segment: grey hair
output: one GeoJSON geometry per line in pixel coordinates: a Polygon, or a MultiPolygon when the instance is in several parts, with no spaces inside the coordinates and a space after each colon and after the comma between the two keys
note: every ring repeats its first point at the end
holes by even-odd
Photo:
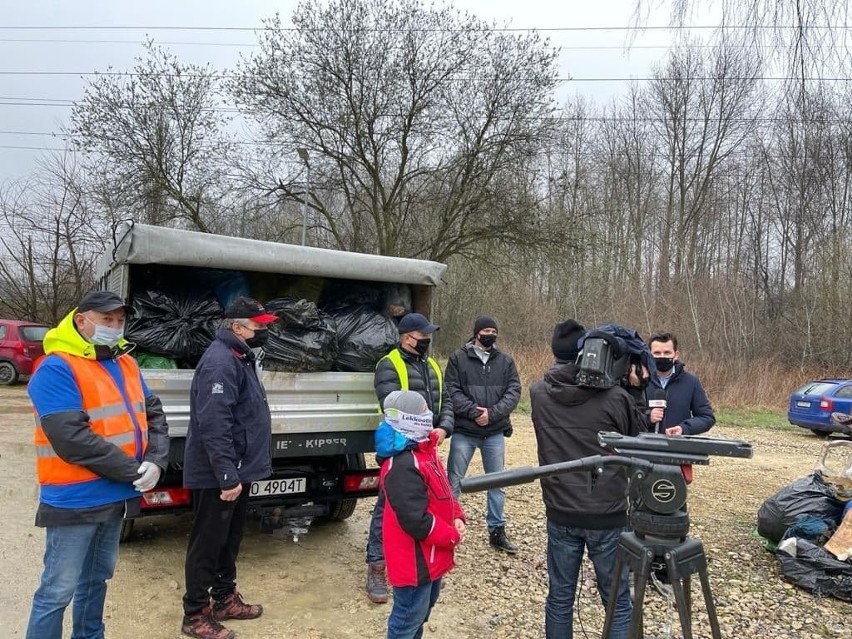
{"type": "Polygon", "coordinates": [[[248,324],[249,320],[248,318],[223,318],[221,325],[222,328],[230,330],[233,324],[237,323],[245,327],[249,328],[248,324]]]}

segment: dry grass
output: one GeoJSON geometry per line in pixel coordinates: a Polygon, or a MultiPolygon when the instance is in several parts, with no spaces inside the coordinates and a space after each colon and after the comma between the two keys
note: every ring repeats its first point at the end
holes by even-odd
{"type": "MultiPolygon", "coordinates": [[[[740,408],[778,410],[785,410],[791,392],[807,380],[825,376],[825,372],[815,365],[812,369],[789,368],[773,360],[750,360],[724,361],[704,359],[686,361],[688,369],[698,375],[714,407],[723,409],[740,408]]],[[[514,358],[520,374],[524,390],[521,407],[528,405],[528,389],[530,384],[541,377],[554,360],[548,346],[518,350],[507,348],[514,358]]]]}

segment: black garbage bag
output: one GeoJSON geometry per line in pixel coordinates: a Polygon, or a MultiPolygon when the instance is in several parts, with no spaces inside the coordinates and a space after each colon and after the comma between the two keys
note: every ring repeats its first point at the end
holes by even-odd
{"type": "Polygon", "coordinates": [[[212,341],[223,314],[223,309],[214,294],[208,290],[191,290],[171,291],[150,289],[138,293],[133,297],[132,304],[135,312],[128,322],[126,333],[128,341],[134,342],[140,350],[178,360],[185,365],[194,366],[212,341]]]}
{"type": "Polygon", "coordinates": [[[808,515],[834,521],[836,526],[840,523],[845,503],[838,499],[832,486],[822,481],[819,473],[813,473],[789,484],[764,501],[758,512],[757,525],[759,534],[777,544],[783,537],[788,528],[792,526],[800,516],[808,515]]]}
{"type": "Polygon", "coordinates": [[[396,323],[389,317],[377,312],[370,305],[360,305],[341,309],[332,314],[336,322],[338,334],[338,354],[334,369],[339,371],[358,372],[373,372],[379,360],[398,344],[399,336],[396,323]]]}
{"type": "Polygon", "coordinates": [[[335,314],[355,306],[368,306],[374,311],[380,312],[384,303],[386,292],[384,284],[352,280],[343,280],[331,279],[326,282],[321,295],[319,303],[320,308],[330,313],[335,314]]]}
{"type": "Polygon", "coordinates": [[[784,578],[795,585],[819,596],[832,596],[842,600],[852,602],[852,564],[836,559],[825,549],[799,537],[796,541],[796,556],[794,557],[781,550],[776,551],[784,578]]]}
{"type": "Polygon", "coordinates": [[[280,320],[270,325],[268,339],[263,348],[265,354],[263,366],[267,371],[312,372],[328,371],[332,369],[338,352],[337,329],[334,319],[311,302],[303,299],[279,298],[268,301],[265,306],[268,311],[279,316],[280,320]]]}

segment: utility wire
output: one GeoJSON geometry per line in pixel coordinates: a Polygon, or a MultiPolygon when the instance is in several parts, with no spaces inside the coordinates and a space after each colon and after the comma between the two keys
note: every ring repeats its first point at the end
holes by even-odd
{"type": "MultiPolygon", "coordinates": [[[[678,31],[701,30],[741,30],[745,31],[786,30],[796,31],[802,28],[798,25],[711,25],[649,25],[640,27],[627,25],[560,27],[504,27],[488,26],[483,30],[499,32],[569,32],[600,31],[678,31]]],[[[42,26],[26,25],[0,27],[0,31],[83,31],[87,30],[98,31],[129,31],[134,30],[157,31],[217,31],[236,32],[281,31],[303,31],[294,27],[275,28],[267,26],[256,27],[194,26],[143,26],[121,25],[76,25],[72,26],[46,25],[42,26]]],[[[393,33],[400,32],[434,32],[438,33],[470,31],[466,28],[454,29],[430,28],[418,29],[395,29],[379,27],[362,29],[368,31],[393,33]]],[[[822,28],[838,30],[852,30],[852,25],[826,25],[815,28],[822,28]]],[[[305,31],[327,31],[330,29],[310,29],[305,31]]]]}
{"type": "MultiPolygon", "coordinates": [[[[0,76],[93,76],[116,77],[154,77],[187,78],[191,79],[213,77],[226,79],[242,77],[238,74],[185,74],[118,72],[113,71],[101,72],[47,71],[24,71],[0,70],[0,76]]],[[[826,77],[811,76],[803,78],[799,76],[729,76],[724,78],[704,76],[696,77],[690,75],[689,80],[698,81],[745,80],[780,81],[805,81],[844,82],[852,80],[850,76],[842,77],[838,76],[826,77]]],[[[622,76],[600,77],[563,77],[557,76],[554,81],[561,82],[615,82],[665,80],[683,80],[683,78],[645,76],[641,77],[622,76]]],[[[494,78],[485,76],[475,77],[465,77],[448,78],[448,80],[459,82],[486,81],[491,82],[494,78]]]]}

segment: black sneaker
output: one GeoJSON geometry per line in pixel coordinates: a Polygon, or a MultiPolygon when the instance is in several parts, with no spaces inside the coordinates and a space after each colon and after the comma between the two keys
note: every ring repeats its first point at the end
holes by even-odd
{"type": "Polygon", "coordinates": [[[517,546],[510,541],[505,532],[505,527],[500,527],[493,530],[489,533],[489,544],[493,547],[509,554],[516,554],[518,550],[517,546]]]}

